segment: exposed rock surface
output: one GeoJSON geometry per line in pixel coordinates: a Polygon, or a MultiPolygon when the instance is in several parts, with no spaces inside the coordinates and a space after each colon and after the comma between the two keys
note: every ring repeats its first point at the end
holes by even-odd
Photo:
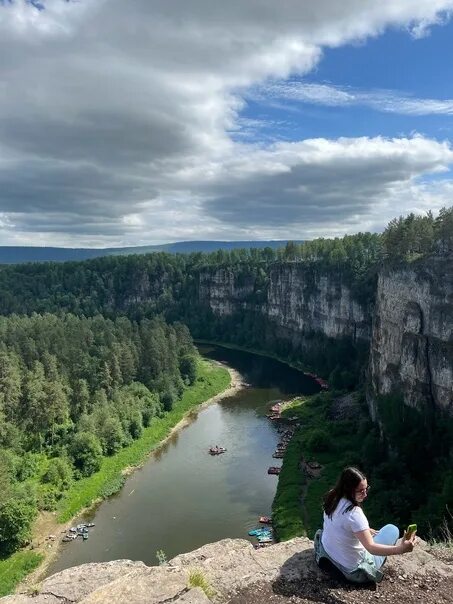
{"type": "Polygon", "coordinates": [[[379,276],[371,348],[370,369],[371,389],[369,400],[371,413],[375,418],[377,413],[375,397],[397,391],[403,394],[405,404],[420,409],[427,404],[437,410],[442,409],[453,415],[453,257],[437,257],[400,269],[384,269],[379,276]]]}
{"type": "Polygon", "coordinates": [[[311,271],[299,264],[293,263],[277,267],[271,271],[266,313],[270,320],[276,321],[281,326],[297,332],[318,332],[330,338],[349,337],[355,341],[359,339],[369,340],[371,333],[370,327],[371,319],[368,309],[358,303],[353,297],[350,289],[339,276],[333,273],[325,274],[311,271]]]}
{"type": "MultiPolygon", "coordinates": [[[[263,319],[262,345],[266,348],[266,341],[283,343],[309,357],[311,351],[321,337],[333,340],[346,338],[359,346],[366,365],[369,345],[371,351],[369,404],[372,415],[376,419],[376,396],[396,391],[402,392],[406,404],[415,407],[428,404],[453,414],[453,257],[444,255],[425,259],[405,266],[383,268],[380,272],[374,300],[367,304],[358,302],[346,280],[333,270],[322,271],[314,267],[297,262],[279,262],[262,267],[262,274],[247,270],[244,266],[237,268],[204,268],[195,275],[191,292],[193,304],[200,304],[200,314],[208,309],[216,316],[227,319],[238,313],[249,312],[263,319]]],[[[154,275],[138,272],[130,288],[130,296],[121,302],[121,309],[126,310],[135,303],[152,302],[164,294],[166,286],[171,288],[174,276],[157,271],[154,275]]]]}
{"type": "MultiPolygon", "coordinates": [[[[228,539],[204,546],[193,552],[177,556],[165,566],[147,567],[143,563],[122,560],[108,563],[88,564],[63,571],[45,580],[34,596],[21,594],[0,599],[1,604],[67,604],[71,603],[90,604],[161,604],[173,602],[183,604],[207,604],[212,601],[239,604],[275,602],[331,602],[336,604],[365,601],[371,594],[360,587],[350,586],[321,572],[314,562],[312,542],[305,538],[297,538],[262,550],[254,550],[248,541],[228,539]],[[208,595],[199,587],[191,587],[190,575],[194,571],[199,571],[209,587],[208,595]]],[[[411,555],[389,557],[386,567],[386,578],[371,595],[384,601],[397,601],[402,604],[419,601],[428,603],[453,601],[444,597],[453,594],[453,563],[448,556],[444,562],[434,556],[422,542],[411,555]]]]}
{"type": "Polygon", "coordinates": [[[369,341],[371,334],[371,316],[368,309],[354,299],[349,287],[334,273],[324,274],[294,262],[285,264],[280,264],[270,269],[267,287],[261,290],[254,277],[249,277],[236,273],[231,269],[219,269],[212,272],[206,271],[200,275],[199,292],[199,300],[208,304],[213,313],[219,316],[228,316],[244,310],[249,310],[260,314],[277,327],[281,328],[280,336],[298,342],[303,341],[304,335],[319,333],[330,338],[348,337],[354,341],[359,340],[369,341]],[[256,301],[262,295],[260,302],[256,301]]]}

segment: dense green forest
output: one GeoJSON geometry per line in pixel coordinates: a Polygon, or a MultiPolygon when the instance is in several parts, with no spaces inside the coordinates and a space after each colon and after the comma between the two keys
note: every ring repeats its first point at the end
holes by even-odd
{"type": "Polygon", "coordinates": [[[424,216],[411,215],[392,220],[383,234],[364,233],[332,239],[318,239],[300,244],[291,241],[281,248],[219,250],[213,253],[170,254],[166,253],[105,257],[81,262],[49,263],[3,266],[0,270],[0,314],[61,313],[69,312],[79,316],[94,316],[98,314],[113,320],[121,313],[136,321],[162,314],[170,323],[176,320],[186,324],[194,338],[228,342],[254,349],[270,352],[295,364],[304,358],[304,368],[317,372],[330,380],[334,386],[351,388],[362,379],[366,354],[357,343],[349,340],[339,341],[307,333],[303,342],[293,338],[282,338],[277,326],[269,321],[254,309],[266,303],[271,276],[275,273],[294,263],[302,271],[307,293],[316,290],[316,275],[330,273],[343,283],[348,284],[357,300],[366,307],[371,306],[374,300],[378,271],[383,262],[391,263],[412,261],[433,253],[444,253],[453,250],[453,208],[441,210],[437,218],[429,213],[424,216]],[[216,316],[200,295],[200,283],[217,271],[233,274],[236,285],[248,291],[240,311],[225,317],[216,316]]]}
{"type": "Polygon", "coordinates": [[[121,311],[136,319],[163,312],[167,315],[192,318],[196,313],[187,305],[187,301],[197,303],[197,278],[203,271],[217,269],[233,270],[238,283],[254,280],[254,290],[250,301],[259,303],[265,300],[270,271],[273,267],[296,261],[308,269],[340,272],[353,285],[357,285],[358,295],[364,283],[375,275],[376,268],[383,256],[381,235],[361,233],[339,239],[321,239],[299,244],[290,242],[283,248],[246,249],[222,250],[212,253],[173,254],[163,253],[98,258],[82,262],[50,263],[34,263],[1,267],[0,273],[0,314],[40,312],[71,312],[78,315],[92,316],[99,313],[105,316],[115,316],[121,311]]]}
{"type": "Polygon", "coordinates": [[[221,250],[207,254],[202,253],[176,254],[163,253],[97,258],[83,262],[41,263],[2,266],[0,270],[0,314],[29,314],[33,312],[70,312],[77,315],[92,316],[99,314],[113,318],[121,312],[136,320],[162,313],[171,319],[177,318],[185,321],[197,335],[213,329],[212,318],[204,316],[197,321],[198,299],[197,279],[203,271],[215,269],[233,270],[238,283],[253,281],[254,287],[249,302],[265,302],[270,271],[277,266],[296,262],[306,270],[333,272],[349,283],[357,297],[363,301],[373,301],[376,272],[382,262],[409,261],[434,253],[445,253],[453,250],[453,208],[442,209],[436,219],[431,213],[421,216],[411,215],[392,220],[383,234],[360,233],[342,238],[318,239],[301,243],[288,242],[285,247],[274,249],[270,247],[245,249],[221,250]]]}
{"type": "Polygon", "coordinates": [[[333,385],[352,387],[360,377],[363,369],[364,350],[357,344],[346,339],[341,341],[320,337],[317,333],[307,334],[304,343],[282,338],[278,328],[256,311],[256,307],[266,302],[269,285],[273,272],[295,264],[303,270],[307,289],[316,290],[316,276],[320,271],[331,272],[349,284],[359,300],[365,302],[373,298],[378,267],[383,255],[381,235],[363,233],[334,240],[322,239],[303,244],[289,243],[282,249],[263,248],[220,250],[211,254],[170,254],[162,253],[132,256],[105,257],[83,262],[32,264],[3,267],[0,271],[0,314],[58,313],[67,312],[80,316],[101,315],[113,319],[121,313],[136,321],[162,314],[168,322],[180,321],[187,325],[194,338],[228,342],[253,349],[269,352],[300,366],[300,358],[311,359],[302,366],[331,379],[333,385]],[[233,274],[238,287],[244,285],[249,293],[244,300],[246,307],[230,316],[220,317],[212,312],[208,302],[200,297],[200,283],[219,270],[233,274]]]}
{"type": "Polygon", "coordinates": [[[29,316],[0,317],[0,554],[8,553],[25,542],[29,536],[31,523],[39,509],[52,510],[72,481],[91,474],[99,469],[103,456],[111,455],[141,436],[143,429],[171,409],[186,387],[195,381],[197,374],[196,352],[187,328],[181,324],[168,325],[160,317],[135,323],[122,316],[113,321],[98,315],[91,318],[81,318],[71,315],[33,314],[29,316]]]}
{"type": "Polygon", "coordinates": [[[49,262],[80,261],[103,256],[118,255],[141,254],[157,252],[180,253],[203,252],[207,253],[221,249],[229,250],[239,248],[261,248],[265,247],[278,248],[285,245],[287,241],[275,240],[266,241],[262,240],[226,241],[217,241],[186,241],[156,245],[152,245],[118,248],[70,248],[22,246],[0,246],[0,264],[12,264],[28,262],[49,262]]]}

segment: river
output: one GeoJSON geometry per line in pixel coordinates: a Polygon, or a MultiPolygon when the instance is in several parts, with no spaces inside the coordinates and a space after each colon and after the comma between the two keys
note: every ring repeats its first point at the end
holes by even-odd
{"type": "Polygon", "coordinates": [[[63,545],[57,558],[47,571],[49,575],[77,564],[124,559],[141,560],[150,565],[157,565],[156,550],[162,550],[169,559],[180,553],[190,551],[210,542],[225,538],[247,538],[247,531],[256,525],[259,515],[270,515],[278,477],[266,474],[269,465],[281,465],[281,460],[273,459],[272,454],[279,439],[276,426],[265,417],[272,400],[289,398],[297,394],[312,394],[320,389],[314,381],[284,364],[266,357],[219,347],[199,346],[203,356],[224,362],[240,372],[248,386],[231,396],[193,413],[190,422],[150,456],[149,461],[128,478],[122,490],[76,521],[96,523],[85,542],[80,539],[63,545]],[[211,457],[207,451],[212,444],[227,447],[227,453],[211,457]]]}

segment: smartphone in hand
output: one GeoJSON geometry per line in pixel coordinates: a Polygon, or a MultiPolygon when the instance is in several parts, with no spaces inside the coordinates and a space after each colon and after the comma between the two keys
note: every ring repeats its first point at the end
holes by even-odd
{"type": "Polygon", "coordinates": [[[417,525],[415,524],[409,524],[405,533],[405,540],[407,540],[411,539],[413,535],[417,530],[417,525]]]}

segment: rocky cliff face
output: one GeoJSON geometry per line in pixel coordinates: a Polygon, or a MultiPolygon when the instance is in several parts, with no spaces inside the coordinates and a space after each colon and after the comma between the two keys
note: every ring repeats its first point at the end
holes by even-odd
{"type": "Polygon", "coordinates": [[[371,344],[370,365],[370,378],[371,386],[369,400],[371,412],[376,417],[376,396],[397,392],[401,393],[407,405],[420,409],[427,404],[436,410],[443,409],[453,416],[453,257],[429,259],[404,268],[383,270],[379,276],[371,344]]]}
{"type": "Polygon", "coordinates": [[[394,392],[402,393],[406,405],[418,408],[429,405],[436,409],[442,409],[453,415],[453,258],[445,256],[423,260],[401,268],[384,268],[379,275],[375,303],[367,307],[354,299],[351,290],[338,274],[319,272],[296,263],[279,264],[270,269],[264,286],[258,284],[255,276],[239,275],[231,269],[222,269],[201,274],[199,284],[199,300],[220,317],[227,317],[239,312],[250,311],[261,316],[266,324],[273,327],[280,338],[309,349],[310,344],[317,335],[333,339],[348,338],[353,342],[361,342],[370,345],[370,386],[369,402],[372,415],[376,419],[376,397],[394,392]]]}
{"type": "Polygon", "coordinates": [[[248,310],[262,315],[271,323],[280,329],[280,335],[294,341],[301,340],[304,335],[321,334],[329,338],[349,337],[354,341],[360,340],[369,341],[371,334],[371,317],[368,308],[358,303],[353,297],[350,289],[339,276],[332,273],[324,274],[296,263],[287,263],[270,269],[266,285],[262,286],[252,277],[239,276],[231,269],[221,269],[211,273],[206,272],[200,275],[199,300],[208,304],[213,313],[219,316],[227,316],[239,311],[248,310]]]}

